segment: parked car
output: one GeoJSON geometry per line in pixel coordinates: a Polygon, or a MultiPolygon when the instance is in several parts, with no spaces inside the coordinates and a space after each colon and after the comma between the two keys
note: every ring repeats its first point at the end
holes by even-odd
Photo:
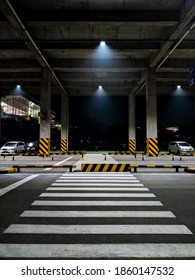
{"type": "Polygon", "coordinates": [[[194,149],[189,143],[182,141],[173,141],[169,143],[168,148],[169,153],[180,155],[193,155],[194,151],[194,149]]]}
{"type": "Polygon", "coordinates": [[[39,142],[37,141],[33,141],[26,143],[25,150],[26,148],[26,152],[31,153],[37,153],[39,149],[39,142]]]}
{"type": "Polygon", "coordinates": [[[10,141],[6,143],[1,147],[0,152],[0,154],[11,154],[9,155],[21,153],[25,152],[25,143],[21,141],[10,141]]]}

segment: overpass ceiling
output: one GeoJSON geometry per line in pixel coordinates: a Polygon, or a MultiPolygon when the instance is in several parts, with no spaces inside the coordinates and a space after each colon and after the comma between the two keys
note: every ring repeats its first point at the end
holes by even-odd
{"type": "Polygon", "coordinates": [[[27,93],[39,95],[41,86],[41,67],[49,67],[52,72],[52,94],[58,94],[62,91],[69,96],[82,95],[94,95],[99,85],[103,86],[107,95],[115,95],[142,94],[145,84],[147,69],[156,68],[158,94],[169,94],[179,83],[190,92],[194,91],[189,86],[189,68],[195,64],[195,0],[189,0],[105,0],[41,0],[37,1],[31,0],[0,0],[0,94],[8,94],[16,84],[21,84],[27,93]],[[100,40],[106,41],[106,47],[100,47],[100,40]]]}

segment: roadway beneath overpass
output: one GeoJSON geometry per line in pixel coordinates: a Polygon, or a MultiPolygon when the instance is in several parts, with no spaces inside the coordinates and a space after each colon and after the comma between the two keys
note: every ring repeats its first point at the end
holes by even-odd
{"type": "Polygon", "coordinates": [[[176,174],[164,173],[139,173],[135,174],[127,173],[93,173],[67,172],[53,173],[47,171],[43,173],[38,172],[34,173],[28,172],[1,175],[0,180],[1,191],[14,186],[9,192],[3,193],[0,197],[0,259],[118,259],[194,259],[195,255],[194,188],[194,174],[180,173],[176,174]]]}

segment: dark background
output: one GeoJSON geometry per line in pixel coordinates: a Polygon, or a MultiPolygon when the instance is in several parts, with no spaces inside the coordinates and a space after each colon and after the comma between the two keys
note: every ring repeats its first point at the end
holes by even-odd
{"type": "MultiPolygon", "coordinates": [[[[82,97],[71,97],[69,100],[69,150],[128,150],[128,97],[110,96],[82,97]]],[[[195,147],[195,99],[191,96],[171,96],[163,97],[161,96],[157,98],[158,126],[158,138],[160,150],[167,150],[168,142],[174,140],[183,140],[188,142],[195,147]],[[170,127],[176,127],[178,131],[169,130],[170,127]]],[[[15,117],[2,118],[1,130],[2,134],[1,144],[11,140],[21,140],[26,142],[39,139],[39,125],[36,119],[25,120],[25,118],[15,117]]],[[[136,140],[137,150],[144,150],[146,141],[146,98],[139,95],[136,99],[136,140]]],[[[60,130],[52,125],[51,134],[51,143],[52,149],[60,149],[60,130]]],[[[52,101],[52,109],[57,113],[55,122],[60,122],[60,100],[56,99],[56,103],[52,101]]]]}
{"type": "MultiPolygon", "coordinates": [[[[127,150],[128,136],[128,97],[121,97],[102,96],[98,97],[75,97],[70,99],[69,123],[70,125],[69,140],[69,144],[72,149],[84,149],[119,150],[127,150]]],[[[158,134],[159,148],[162,150],[167,150],[168,142],[174,140],[182,140],[190,142],[195,147],[195,104],[194,97],[190,96],[171,96],[163,97],[161,96],[157,98],[158,126],[158,134]],[[177,131],[169,130],[170,127],[174,127],[178,129],[177,131]]],[[[146,141],[146,98],[141,96],[136,98],[136,130],[137,150],[144,150],[146,141]]]]}

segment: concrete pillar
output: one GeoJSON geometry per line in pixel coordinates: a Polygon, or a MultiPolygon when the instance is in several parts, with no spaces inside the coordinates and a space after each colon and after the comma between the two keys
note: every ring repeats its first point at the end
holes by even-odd
{"type": "Polygon", "coordinates": [[[63,152],[67,152],[68,150],[68,104],[69,106],[68,101],[69,101],[67,96],[65,96],[62,92],[61,99],[61,149],[63,152]]]}
{"type": "Polygon", "coordinates": [[[193,112],[193,121],[195,121],[195,97],[193,97],[193,102],[194,100],[193,105],[194,103],[193,112]]]}
{"type": "Polygon", "coordinates": [[[50,153],[50,145],[51,125],[51,76],[50,72],[48,68],[43,68],[42,71],[41,96],[40,94],[40,130],[39,149],[39,153],[43,155],[49,155],[50,153]]]}
{"type": "Polygon", "coordinates": [[[2,143],[1,144],[2,140],[2,136],[1,123],[2,113],[1,100],[1,95],[0,97],[0,146],[2,143]]]}
{"type": "Polygon", "coordinates": [[[135,99],[134,95],[130,94],[129,93],[128,100],[128,140],[128,149],[131,153],[135,154],[136,150],[136,134],[135,117],[135,99]]]}
{"type": "Polygon", "coordinates": [[[152,69],[149,69],[147,74],[146,89],[146,139],[146,154],[149,156],[154,156],[152,157],[158,156],[158,149],[157,128],[157,107],[156,86],[156,73],[155,69],[151,68],[152,69]]]}

